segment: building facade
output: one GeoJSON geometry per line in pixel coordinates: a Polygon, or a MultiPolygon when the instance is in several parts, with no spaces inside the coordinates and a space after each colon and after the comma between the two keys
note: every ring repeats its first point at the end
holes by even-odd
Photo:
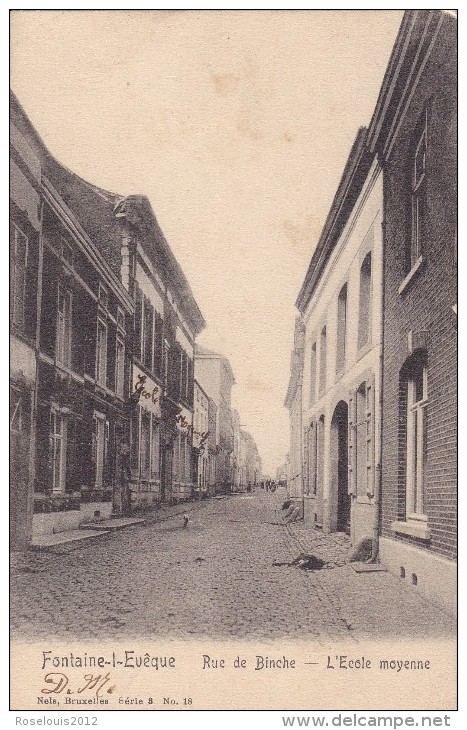
{"type": "Polygon", "coordinates": [[[194,414],[193,445],[196,461],[196,482],[198,494],[207,496],[209,492],[209,456],[208,449],[209,427],[209,400],[207,395],[196,380],[194,382],[194,414]]]}
{"type": "Polygon", "coordinates": [[[290,379],[284,405],[289,411],[290,433],[290,446],[288,470],[288,494],[293,499],[301,502],[303,498],[303,452],[302,413],[303,364],[304,356],[304,341],[305,331],[301,318],[297,317],[295,322],[294,337],[294,344],[291,356],[290,379]]]}
{"type": "Polygon", "coordinates": [[[369,129],[369,143],[378,154],[384,167],[385,254],[384,259],[384,331],[382,457],[382,495],[380,557],[390,570],[451,611],[455,611],[456,593],[457,481],[457,360],[456,157],[457,21],[444,11],[406,11],[369,129]]]}
{"type": "Polygon", "coordinates": [[[243,492],[247,488],[253,488],[261,481],[262,475],[262,469],[261,462],[256,444],[251,434],[243,430],[240,430],[239,465],[239,470],[240,488],[243,492]]]}
{"type": "MultiPolygon", "coordinates": [[[[125,497],[120,458],[120,447],[126,436],[128,421],[125,402],[129,376],[129,344],[131,340],[133,305],[119,278],[119,267],[111,267],[119,257],[120,243],[117,228],[105,230],[106,247],[115,254],[104,257],[99,250],[99,241],[88,222],[91,216],[96,226],[104,228],[108,212],[96,192],[83,181],[54,160],[31,125],[13,94],[10,102],[12,125],[33,150],[40,163],[41,224],[38,239],[28,236],[28,258],[38,266],[38,278],[30,277],[36,292],[34,312],[26,307],[24,316],[34,317],[37,372],[33,410],[35,445],[32,537],[75,528],[98,513],[103,517],[124,511],[125,497]]],[[[18,245],[26,233],[14,222],[14,289],[18,290],[18,245]]],[[[13,305],[13,319],[17,316],[17,304],[13,305]]]]}
{"type": "Polygon", "coordinates": [[[114,212],[122,227],[122,281],[134,300],[135,313],[132,358],[130,451],[131,486],[133,508],[143,510],[164,502],[171,503],[186,500],[194,494],[197,477],[196,466],[197,457],[193,451],[194,371],[194,343],[196,335],[204,328],[205,323],[188,283],[161,230],[147,198],[134,195],[114,201],[114,212]]]}
{"type": "Polygon", "coordinates": [[[231,489],[233,483],[232,456],[234,448],[233,426],[231,404],[231,391],[235,381],[231,365],[227,358],[206,348],[196,345],[195,364],[195,377],[203,389],[214,402],[217,408],[216,427],[216,490],[222,490],[231,489]]]}
{"type": "Polygon", "coordinates": [[[39,286],[40,274],[40,242],[42,219],[41,163],[31,145],[15,124],[15,114],[11,120],[10,187],[10,447],[10,543],[13,549],[23,549],[31,539],[33,519],[33,499],[35,472],[36,399],[38,335],[37,328],[37,303],[40,296],[39,286]]]}
{"type": "Polygon", "coordinates": [[[366,130],[362,129],[355,140],[337,192],[297,301],[305,329],[302,399],[303,486],[305,519],[327,531],[346,531],[354,544],[377,536],[380,461],[382,302],[382,231],[383,185],[381,168],[366,146],[366,130]]]}

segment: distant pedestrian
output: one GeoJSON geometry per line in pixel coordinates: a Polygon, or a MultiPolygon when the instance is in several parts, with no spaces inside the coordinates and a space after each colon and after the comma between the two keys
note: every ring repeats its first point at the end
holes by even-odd
{"type": "Polygon", "coordinates": [[[186,528],[188,526],[189,520],[189,516],[185,513],[183,516],[183,528],[186,528]]]}

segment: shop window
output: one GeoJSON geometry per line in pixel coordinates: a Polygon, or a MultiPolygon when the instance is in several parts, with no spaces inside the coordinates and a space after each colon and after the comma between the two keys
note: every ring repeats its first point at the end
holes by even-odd
{"type": "Polygon", "coordinates": [[[324,392],[326,388],[327,362],[327,335],[326,326],[324,326],[321,331],[320,338],[320,371],[319,388],[320,394],[324,392]]]}
{"type": "Polygon", "coordinates": [[[104,387],[106,386],[107,372],[107,339],[108,335],[106,322],[98,317],[97,328],[96,364],[96,380],[98,384],[104,387]]]}
{"type": "Polygon", "coordinates": [[[360,269],[359,313],[358,346],[359,349],[368,343],[370,336],[371,299],[371,252],[369,252],[364,259],[360,269]]]}
{"type": "Polygon", "coordinates": [[[139,431],[140,425],[140,407],[136,407],[133,412],[131,417],[130,428],[131,445],[130,458],[131,468],[133,472],[138,472],[139,468],[139,449],[140,435],[139,431]]]}
{"type": "Polygon", "coordinates": [[[50,419],[50,432],[49,441],[51,464],[52,492],[61,493],[65,491],[66,467],[67,439],[67,420],[66,416],[56,411],[52,411],[50,419]]]}
{"type": "Polygon", "coordinates": [[[347,284],[344,284],[340,291],[338,298],[337,315],[337,332],[336,355],[336,372],[338,373],[343,370],[345,365],[346,347],[347,306],[347,284]]]}
{"type": "Polygon", "coordinates": [[[57,362],[66,367],[70,367],[71,363],[71,343],[72,333],[71,320],[72,296],[71,291],[59,285],[58,291],[57,314],[56,354],[57,362]]]}
{"type": "Polygon", "coordinates": [[[24,329],[25,313],[25,298],[26,278],[28,251],[28,238],[15,223],[10,223],[10,252],[12,264],[12,273],[10,282],[11,292],[11,311],[12,321],[14,325],[21,329],[24,329]]]}
{"type": "Polygon", "coordinates": [[[310,392],[309,403],[310,407],[315,401],[316,395],[316,369],[317,363],[316,342],[311,345],[310,360],[310,392]]]}
{"type": "Polygon", "coordinates": [[[141,471],[142,476],[149,478],[150,472],[150,427],[151,415],[149,411],[142,409],[141,414],[140,457],[141,471]]]}
{"type": "Polygon", "coordinates": [[[159,479],[160,475],[160,428],[159,423],[156,418],[152,416],[151,446],[151,479],[159,479]]]}

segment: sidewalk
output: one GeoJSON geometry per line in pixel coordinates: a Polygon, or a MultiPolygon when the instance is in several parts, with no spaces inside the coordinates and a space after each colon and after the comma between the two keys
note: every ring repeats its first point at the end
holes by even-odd
{"type": "MultiPolygon", "coordinates": [[[[400,635],[402,627],[415,638],[428,635],[434,640],[456,637],[456,619],[448,614],[438,605],[427,600],[416,588],[391,574],[384,569],[373,572],[356,572],[348,560],[351,547],[349,537],[343,533],[325,534],[300,521],[282,527],[287,545],[285,558],[289,564],[301,554],[312,555],[323,561],[324,565],[318,570],[305,571],[310,579],[310,590],[322,590],[331,602],[354,638],[372,640],[376,630],[390,636],[400,635]]],[[[276,507],[279,522],[281,514],[280,507],[276,507]]],[[[297,565],[289,569],[301,570],[297,565]]]]}

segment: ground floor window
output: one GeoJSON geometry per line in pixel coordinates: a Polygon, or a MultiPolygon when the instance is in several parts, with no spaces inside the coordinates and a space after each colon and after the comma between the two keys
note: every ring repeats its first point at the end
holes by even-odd
{"type": "Polygon", "coordinates": [[[407,517],[419,518],[425,514],[425,500],[424,496],[427,454],[427,407],[428,403],[427,382],[427,369],[426,358],[422,355],[412,357],[407,372],[407,430],[406,453],[407,460],[406,479],[406,509],[407,517]]]}
{"type": "Polygon", "coordinates": [[[95,464],[95,478],[94,483],[96,489],[102,489],[104,485],[104,469],[108,450],[109,424],[104,414],[95,412],[93,418],[93,441],[92,446],[93,456],[93,460],[95,464]]]}
{"type": "Polygon", "coordinates": [[[51,467],[52,491],[56,493],[60,493],[65,491],[66,474],[67,431],[67,417],[59,412],[52,410],[50,420],[50,449],[51,467]]]}

